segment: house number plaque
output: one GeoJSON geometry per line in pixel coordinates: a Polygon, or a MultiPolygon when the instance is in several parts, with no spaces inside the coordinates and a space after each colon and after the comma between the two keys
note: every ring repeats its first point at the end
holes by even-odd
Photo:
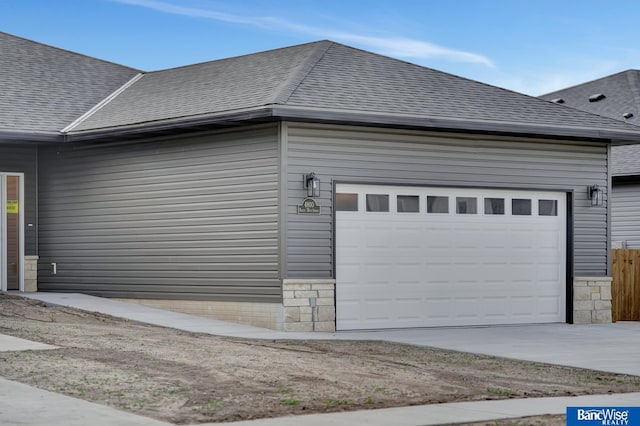
{"type": "Polygon", "coordinates": [[[311,214],[320,215],[320,207],[314,200],[310,198],[306,198],[302,203],[297,206],[297,214],[311,214]]]}

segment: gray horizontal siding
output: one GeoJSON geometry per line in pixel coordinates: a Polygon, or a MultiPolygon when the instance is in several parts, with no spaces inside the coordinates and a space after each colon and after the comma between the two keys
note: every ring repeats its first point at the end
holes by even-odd
{"type": "Polygon", "coordinates": [[[2,144],[0,140],[0,172],[15,172],[24,173],[24,193],[25,197],[24,204],[25,214],[24,218],[25,222],[25,255],[33,255],[37,254],[37,203],[37,149],[36,145],[22,145],[2,144]],[[34,226],[27,226],[31,224],[34,226]]]}
{"type": "Polygon", "coordinates": [[[277,126],[269,125],[242,131],[210,134],[101,147],[76,146],[71,148],[61,146],[42,151],[40,193],[41,210],[39,287],[49,291],[77,291],[113,297],[167,298],[276,302],[282,299],[278,274],[278,159],[277,126]],[[50,262],[57,262],[57,275],[51,275],[50,262]]]}
{"type": "Polygon", "coordinates": [[[587,185],[599,184],[602,189],[607,187],[607,147],[602,144],[500,138],[490,139],[468,136],[442,136],[418,132],[288,123],[287,136],[288,153],[287,162],[287,206],[286,277],[293,278],[331,277],[333,272],[332,245],[332,195],[333,181],[361,183],[386,183],[402,185],[428,185],[494,187],[574,191],[574,274],[602,276],[607,274],[607,212],[605,207],[591,207],[587,199],[587,185]],[[297,214],[296,206],[305,196],[301,181],[303,173],[314,172],[321,178],[321,197],[318,201],[322,208],[320,217],[297,214]]]}
{"type": "Polygon", "coordinates": [[[623,242],[627,248],[636,249],[640,249],[640,183],[634,183],[622,184],[614,183],[612,188],[611,205],[612,227],[612,242],[623,242]]]}

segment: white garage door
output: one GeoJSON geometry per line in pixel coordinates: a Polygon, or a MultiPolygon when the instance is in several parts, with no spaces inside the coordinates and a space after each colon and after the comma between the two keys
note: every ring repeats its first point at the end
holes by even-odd
{"type": "Polygon", "coordinates": [[[566,254],[566,193],[483,189],[400,187],[338,184],[336,194],[336,324],[339,330],[559,322],[565,322],[566,254]]]}

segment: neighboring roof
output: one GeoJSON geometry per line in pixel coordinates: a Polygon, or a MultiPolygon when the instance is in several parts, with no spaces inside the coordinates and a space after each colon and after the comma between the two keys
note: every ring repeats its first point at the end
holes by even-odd
{"type": "Polygon", "coordinates": [[[640,134],[629,124],[567,108],[539,99],[329,41],[322,41],[166,70],[139,74],[132,69],[2,34],[1,70],[9,78],[2,83],[0,98],[0,132],[7,129],[57,132],[67,140],[85,140],[176,131],[187,128],[204,128],[282,119],[420,128],[439,130],[582,138],[606,141],[640,141],[640,134]]]}
{"type": "Polygon", "coordinates": [[[636,144],[632,145],[612,146],[612,158],[610,163],[611,175],[615,177],[640,175],[640,145],[636,144]]]}
{"type": "MultiPolygon", "coordinates": [[[[541,96],[541,98],[552,101],[559,102],[563,105],[603,116],[608,117],[640,127],[640,71],[632,69],[557,91],[541,96]]],[[[640,145],[612,146],[611,176],[619,176],[640,175],[640,145]]]]}
{"type": "Polygon", "coordinates": [[[640,70],[628,70],[622,72],[540,96],[540,98],[551,101],[561,102],[563,105],[640,126],[640,70]]]}
{"type": "Polygon", "coordinates": [[[38,139],[38,135],[42,136],[59,135],[60,130],[105,98],[136,75],[139,71],[119,65],[42,44],[0,32],[0,135],[18,137],[22,134],[31,139],[38,139]]]}
{"type": "Polygon", "coordinates": [[[312,43],[173,69],[148,73],[83,121],[68,129],[71,135],[109,131],[143,131],[229,119],[228,114],[236,119],[274,116],[290,118],[390,125],[400,125],[446,129],[601,138],[640,138],[629,125],[569,109],[542,100],[329,41],[312,43]]]}

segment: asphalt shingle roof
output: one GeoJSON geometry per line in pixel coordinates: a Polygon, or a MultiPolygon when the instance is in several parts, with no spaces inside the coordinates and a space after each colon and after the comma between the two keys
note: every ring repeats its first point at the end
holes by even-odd
{"type": "Polygon", "coordinates": [[[0,32],[0,132],[50,133],[59,134],[60,130],[105,98],[137,74],[137,70],[53,47],[0,32]]]}
{"type": "MultiPolygon", "coordinates": [[[[638,133],[640,133],[640,71],[632,69],[557,91],[541,96],[542,99],[551,100],[563,99],[562,105],[621,121],[638,126],[638,133]],[[599,100],[590,102],[591,97],[600,94],[605,96],[599,100]],[[626,119],[624,114],[633,114],[626,119]]],[[[640,175],[640,145],[612,146],[611,172],[613,176],[640,175]]]]}
{"type": "Polygon", "coordinates": [[[187,117],[196,117],[213,113],[238,110],[273,104],[280,101],[279,94],[288,89],[288,84],[295,79],[297,73],[323,44],[297,46],[260,53],[148,73],[72,130],[77,131],[114,127],[187,117]]]}
{"type": "Polygon", "coordinates": [[[640,125],[640,70],[628,70],[622,72],[564,89],[540,96],[540,98],[547,100],[562,99],[564,105],[603,116],[630,123],[636,125],[640,125]],[[605,97],[597,101],[590,101],[589,97],[602,93],[605,97]],[[625,119],[623,113],[633,113],[632,117],[625,119]]]}
{"type": "Polygon", "coordinates": [[[611,172],[612,176],[619,176],[640,175],[640,145],[632,145],[612,146],[612,158],[610,164],[611,172]]]}
{"type": "Polygon", "coordinates": [[[310,106],[346,110],[373,111],[383,113],[412,115],[430,117],[444,117],[464,120],[515,123],[513,122],[547,125],[577,126],[612,125],[609,120],[602,120],[587,114],[573,114],[555,105],[525,95],[391,58],[333,43],[327,51],[287,101],[288,105],[310,106]]]}
{"type": "Polygon", "coordinates": [[[539,99],[329,41],[321,41],[307,44],[146,74],[115,98],[70,130],[70,134],[102,129],[114,129],[138,125],[147,125],[177,118],[204,117],[220,113],[276,105],[291,108],[348,113],[376,114],[389,117],[413,117],[414,124],[427,123],[432,119],[446,119],[468,124],[468,130],[491,122],[492,128],[513,124],[535,126],[541,128],[560,127],[566,129],[565,136],[584,129],[599,130],[630,131],[627,124],[567,108],[539,99]]]}
{"type": "Polygon", "coordinates": [[[40,133],[80,140],[124,134],[172,130],[184,127],[243,123],[249,120],[289,119],[316,120],[357,124],[374,124],[468,131],[477,131],[622,140],[640,140],[634,126],[615,120],[563,107],[550,102],[329,41],[322,41],[171,69],[145,73],[126,67],[9,35],[0,32],[0,135],[13,132],[40,133]]]}

